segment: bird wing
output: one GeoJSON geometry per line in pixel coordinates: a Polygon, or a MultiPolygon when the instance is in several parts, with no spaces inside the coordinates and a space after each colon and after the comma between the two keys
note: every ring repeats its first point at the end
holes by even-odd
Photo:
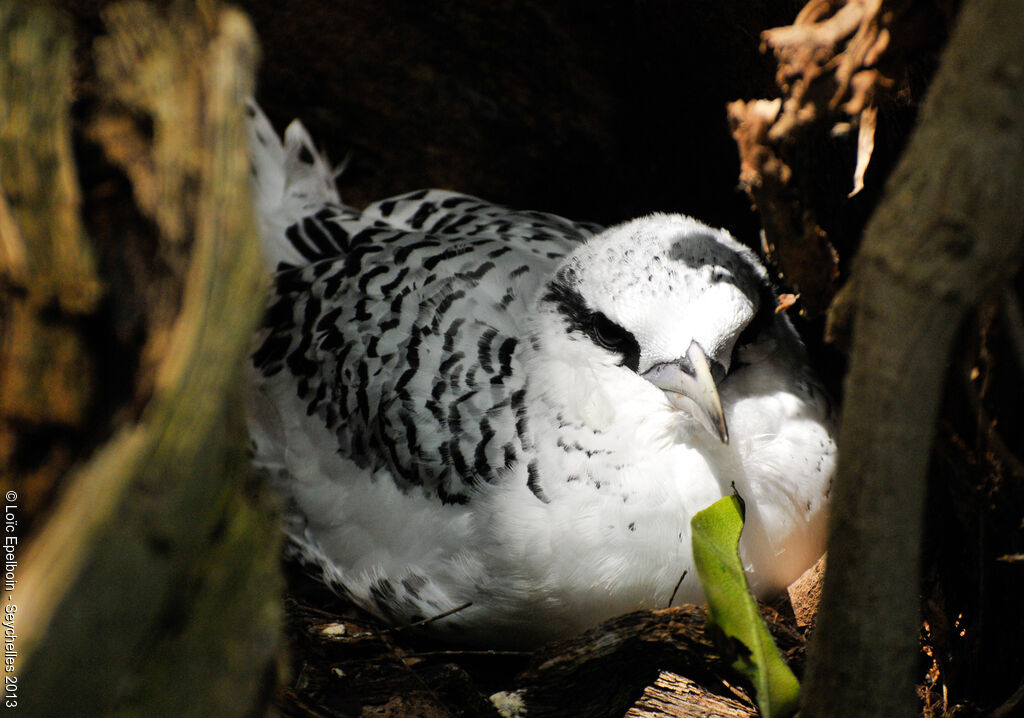
{"type": "Polygon", "coordinates": [[[306,417],[289,417],[289,421],[321,422],[337,440],[336,451],[373,472],[385,467],[403,488],[419,487],[446,502],[465,502],[474,483],[495,480],[502,468],[518,460],[517,417],[522,411],[524,377],[515,350],[524,337],[529,303],[543,277],[549,276],[556,262],[592,231],[591,227],[541,213],[512,211],[463,195],[433,189],[375,203],[362,213],[328,204],[285,229],[283,242],[309,263],[282,267],[275,276],[275,287],[253,362],[261,384],[283,385],[300,398],[306,417]]]}

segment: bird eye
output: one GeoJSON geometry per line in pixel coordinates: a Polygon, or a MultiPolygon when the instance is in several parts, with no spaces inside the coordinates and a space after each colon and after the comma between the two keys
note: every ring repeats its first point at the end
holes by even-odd
{"type": "Polygon", "coordinates": [[[621,346],[628,339],[628,333],[621,327],[609,319],[603,313],[597,312],[591,315],[591,322],[593,335],[597,342],[606,348],[611,349],[615,349],[621,346]]]}

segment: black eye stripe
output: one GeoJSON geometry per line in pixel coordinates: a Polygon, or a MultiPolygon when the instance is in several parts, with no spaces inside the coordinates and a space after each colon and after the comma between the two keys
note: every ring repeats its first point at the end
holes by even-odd
{"type": "Polygon", "coordinates": [[[617,349],[627,342],[632,335],[623,328],[609,319],[607,316],[600,312],[596,312],[591,315],[591,335],[598,344],[610,349],[617,349]]]}
{"type": "Polygon", "coordinates": [[[631,333],[613,322],[600,312],[593,312],[587,307],[584,299],[574,288],[567,286],[556,278],[549,285],[541,300],[553,304],[559,313],[566,318],[568,331],[576,331],[585,335],[596,344],[616,353],[622,357],[621,365],[634,371],[638,371],[640,351],[639,344],[631,333]],[[596,323],[601,325],[601,338],[599,338],[596,323]],[[611,338],[613,343],[605,343],[611,338]]]}
{"type": "Polygon", "coordinates": [[[599,346],[616,353],[622,357],[621,366],[625,366],[635,372],[638,371],[640,350],[639,345],[632,333],[613,322],[601,313],[594,313],[588,323],[589,330],[585,333],[599,346]]]}

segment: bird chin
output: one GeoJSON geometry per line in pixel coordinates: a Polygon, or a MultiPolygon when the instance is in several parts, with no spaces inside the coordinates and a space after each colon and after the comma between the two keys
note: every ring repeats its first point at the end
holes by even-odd
{"type": "Polygon", "coordinates": [[[673,412],[679,416],[687,427],[691,429],[690,434],[699,433],[713,440],[715,444],[722,444],[717,429],[705,412],[701,411],[696,402],[688,396],[672,391],[663,391],[673,412]]]}

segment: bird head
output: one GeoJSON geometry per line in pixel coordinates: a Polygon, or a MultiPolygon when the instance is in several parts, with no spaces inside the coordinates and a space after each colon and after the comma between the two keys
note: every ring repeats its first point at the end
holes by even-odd
{"type": "Polygon", "coordinates": [[[652,386],[664,393],[663,400],[674,410],[687,414],[724,443],[728,443],[728,432],[718,387],[726,379],[738,348],[761,323],[753,321],[762,309],[772,313],[773,296],[767,274],[754,253],[724,232],[683,216],[657,214],[607,229],[591,238],[567,255],[537,296],[539,316],[548,317],[536,343],[543,352],[600,372],[589,372],[607,378],[615,370],[646,382],[633,387],[652,386]]]}

